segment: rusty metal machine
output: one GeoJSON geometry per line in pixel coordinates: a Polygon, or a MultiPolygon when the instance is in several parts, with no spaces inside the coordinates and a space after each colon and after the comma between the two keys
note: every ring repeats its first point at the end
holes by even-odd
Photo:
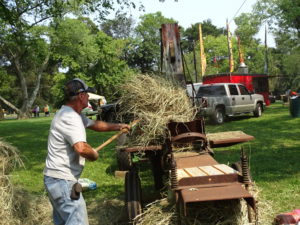
{"type": "MultiPolygon", "coordinates": [[[[167,176],[169,180],[170,186],[176,197],[176,207],[182,211],[179,215],[186,216],[189,204],[197,202],[204,202],[222,200],[245,199],[248,205],[253,210],[248,209],[249,215],[249,220],[253,221],[252,211],[256,216],[256,206],[254,197],[249,192],[247,188],[251,183],[248,166],[244,154],[242,156],[240,166],[230,167],[224,164],[219,164],[213,157],[213,153],[211,148],[227,146],[252,140],[254,137],[241,132],[234,136],[224,139],[208,139],[205,133],[203,120],[201,119],[189,122],[181,123],[172,122],[168,124],[168,129],[171,135],[170,139],[166,139],[164,145],[143,147],[139,146],[129,147],[121,150],[133,156],[134,153],[144,152],[151,162],[155,186],[157,190],[163,187],[163,176],[167,176]],[[177,148],[184,145],[192,145],[195,151],[190,154],[177,153],[173,151],[174,147],[177,148]]],[[[133,221],[136,216],[142,212],[142,207],[141,182],[138,174],[138,170],[135,166],[131,166],[126,174],[125,181],[125,199],[129,220],[133,221]]]]}
{"type": "MultiPolygon", "coordinates": [[[[133,146],[121,149],[119,154],[123,159],[120,170],[127,170],[125,177],[125,199],[129,220],[134,223],[134,218],[142,212],[142,193],[141,184],[137,167],[132,159],[135,154],[143,152],[146,157],[151,162],[155,188],[158,190],[165,186],[163,180],[166,176],[170,184],[170,188],[175,196],[176,208],[182,212],[178,214],[186,217],[188,205],[198,202],[207,202],[221,200],[243,199],[248,203],[249,220],[252,220],[252,211],[256,216],[256,202],[253,196],[249,193],[248,188],[251,183],[249,173],[248,162],[243,152],[241,162],[230,167],[224,164],[219,164],[214,158],[213,148],[228,146],[249,141],[255,138],[242,132],[232,132],[224,138],[220,138],[220,135],[206,135],[204,121],[202,118],[188,122],[170,122],[166,129],[170,133],[162,145],[152,146],[133,146]],[[185,145],[192,146],[193,151],[186,154],[177,153],[174,149],[185,145]]],[[[180,46],[179,32],[177,24],[164,24],[161,29],[162,47],[162,71],[165,75],[174,80],[185,88],[186,84],[183,67],[183,62],[180,46]]],[[[120,141],[120,146],[124,141],[121,136],[120,141]]]]}

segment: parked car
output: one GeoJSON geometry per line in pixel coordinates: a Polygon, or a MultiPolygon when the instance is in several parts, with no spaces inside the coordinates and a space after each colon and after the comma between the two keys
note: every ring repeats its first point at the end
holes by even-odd
{"type": "Polygon", "coordinates": [[[191,97],[195,97],[197,93],[199,88],[202,84],[203,83],[194,83],[192,84],[188,84],[186,85],[187,91],[188,96],[191,97]],[[194,88],[194,92],[193,90],[194,88]]]}
{"type": "Polygon", "coordinates": [[[272,95],[269,95],[269,98],[270,104],[273,103],[277,102],[276,101],[276,96],[272,95]]]}
{"type": "Polygon", "coordinates": [[[234,83],[215,83],[213,84],[201,85],[194,100],[196,105],[198,105],[199,109],[201,115],[210,117],[214,123],[218,124],[222,124],[224,121],[226,116],[233,116],[248,113],[253,113],[255,117],[260,117],[264,109],[265,104],[263,96],[259,94],[255,94],[248,91],[246,87],[242,84],[234,83]]]}
{"type": "Polygon", "coordinates": [[[102,109],[101,109],[105,104],[106,106],[106,100],[104,96],[96,95],[98,94],[88,93],[89,94],[89,98],[88,107],[84,108],[81,112],[83,114],[87,116],[90,116],[97,115],[97,118],[99,114],[101,114],[102,109]]]}

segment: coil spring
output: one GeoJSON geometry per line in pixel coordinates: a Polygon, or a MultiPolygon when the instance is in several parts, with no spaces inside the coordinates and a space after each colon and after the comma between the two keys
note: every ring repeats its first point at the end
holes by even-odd
{"type": "Polygon", "coordinates": [[[174,159],[173,153],[171,153],[171,187],[172,189],[176,189],[178,186],[177,176],[176,161],[174,159]]]}
{"type": "Polygon", "coordinates": [[[242,168],[243,182],[245,184],[250,184],[251,182],[249,169],[248,164],[248,159],[244,152],[244,150],[245,149],[241,148],[241,164],[242,168]]]}

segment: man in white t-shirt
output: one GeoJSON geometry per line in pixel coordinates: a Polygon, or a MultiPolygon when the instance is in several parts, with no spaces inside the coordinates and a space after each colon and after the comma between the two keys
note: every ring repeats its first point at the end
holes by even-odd
{"type": "Polygon", "coordinates": [[[48,138],[48,154],[46,160],[46,165],[44,169],[44,183],[51,203],[53,207],[53,220],[55,225],[88,225],[88,221],[86,205],[80,190],[80,186],[78,180],[82,172],[86,159],[90,161],[94,161],[98,159],[98,153],[86,142],[86,134],[85,127],[97,131],[116,131],[125,129],[129,130],[130,126],[126,124],[118,124],[108,123],[101,121],[95,121],[88,118],[81,114],[82,109],[88,107],[88,94],[91,90],[82,80],[75,78],[67,83],[64,88],[66,104],[62,106],[53,119],[51,125],[48,138]]]}

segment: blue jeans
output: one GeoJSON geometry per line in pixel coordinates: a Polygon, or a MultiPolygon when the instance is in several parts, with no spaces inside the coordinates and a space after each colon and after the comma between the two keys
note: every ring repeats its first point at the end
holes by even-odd
{"type": "Polygon", "coordinates": [[[55,225],[89,225],[88,220],[86,206],[82,193],[80,193],[80,198],[77,200],[72,200],[70,197],[72,187],[76,182],[45,176],[44,177],[44,181],[45,187],[48,193],[49,198],[53,208],[53,220],[55,225]]]}

